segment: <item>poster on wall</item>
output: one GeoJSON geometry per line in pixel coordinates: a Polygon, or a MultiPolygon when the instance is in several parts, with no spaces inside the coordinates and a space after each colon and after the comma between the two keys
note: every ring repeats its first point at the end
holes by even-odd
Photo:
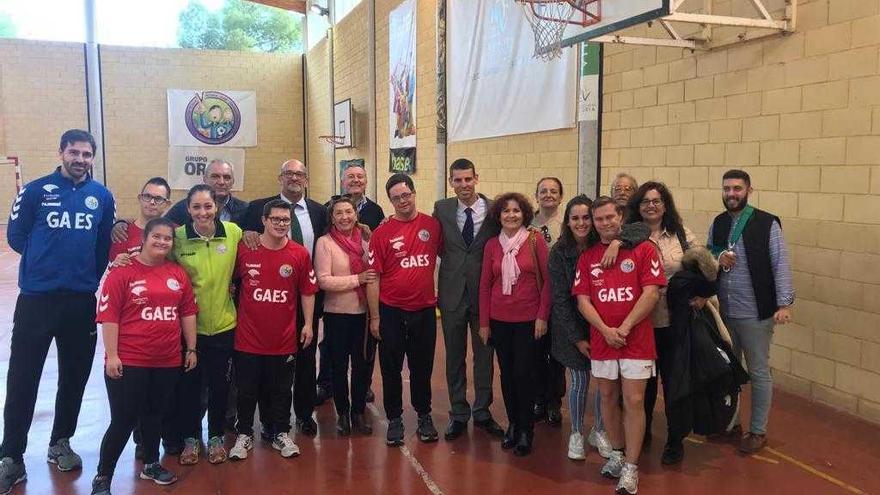
{"type": "Polygon", "coordinates": [[[576,122],[577,50],[565,49],[562,57],[548,62],[534,58],[534,35],[520,5],[515,2],[504,0],[449,0],[447,26],[448,30],[447,51],[448,131],[451,142],[575,127],[576,122]]]}
{"type": "Polygon", "coordinates": [[[400,164],[401,160],[410,162],[405,168],[415,171],[416,123],[416,0],[405,0],[389,14],[389,70],[390,154],[390,171],[395,172],[395,163],[400,164]]]}
{"type": "Polygon", "coordinates": [[[416,172],[416,148],[412,147],[413,148],[400,148],[390,150],[389,172],[394,173],[403,173],[411,175],[416,172]]]}
{"type": "Polygon", "coordinates": [[[250,91],[201,90],[167,89],[169,146],[253,147],[257,144],[256,92],[250,91]]]}
{"type": "Polygon", "coordinates": [[[578,121],[597,121],[599,118],[599,99],[600,45],[595,43],[581,43],[580,78],[580,84],[578,100],[578,121]]]}
{"type": "Polygon", "coordinates": [[[235,179],[232,191],[243,191],[245,175],[245,150],[238,148],[184,147],[169,147],[168,160],[168,180],[172,189],[188,190],[195,185],[203,183],[206,167],[213,160],[218,159],[228,162],[233,166],[235,179]]]}

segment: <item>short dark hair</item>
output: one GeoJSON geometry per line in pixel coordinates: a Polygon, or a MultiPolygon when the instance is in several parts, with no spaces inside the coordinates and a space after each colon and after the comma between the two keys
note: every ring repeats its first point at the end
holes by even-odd
{"type": "Polygon", "coordinates": [[[724,173],[722,180],[733,179],[739,179],[744,181],[747,187],[750,187],[751,185],[750,177],[748,173],[742,170],[736,169],[731,169],[724,173]]]}
{"type": "Polygon", "coordinates": [[[166,188],[166,199],[170,198],[171,193],[171,189],[169,184],[165,178],[159,177],[153,177],[147,180],[142,188],[142,194],[147,185],[154,185],[166,188]]]}
{"type": "Polygon", "coordinates": [[[151,231],[158,227],[162,226],[169,227],[172,232],[172,237],[175,230],[176,226],[172,221],[164,217],[160,217],[149,220],[146,224],[143,231],[143,239],[145,242],[151,231]]]}
{"type": "Polygon", "coordinates": [[[530,202],[523,194],[516,192],[508,192],[497,195],[493,202],[491,212],[491,217],[500,222],[501,214],[506,207],[509,201],[514,201],[518,204],[523,216],[523,226],[528,228],[534,218],[534,209],[530,202]]]}
{"type": "Polygon", "coordinates": [[[564,195],[563,185],[558,177],[548,176],[548,177],[544,177],[538,180],[536,184],[536,189],[535,193],[538,193],[541,182],[548,180],[555,181],[559,188],[560,196],[564,195]]]}
{"type": "MultiPolygon", "coordinates": [[[[587,207],[588,211],[591,211],[592,201],[589,197],[584,194],[579,194],[570,199],[566,205],[562,222],[559,238],[557,239],[556,246],[565,247],[575,247],[577,244],[572,231],[568,224],[572,209],[576,206],[582,205],[587,207]]],[[[588,235],[588,243],[590,237],[588,235]]],[[[590,233],[592,235],[592,228],[590,233]]]]}
{"type": "Polygon", "coordinates": [[[208,192],[212,200],[216,203],[216,194],[214,190],[209,186],[205,184],[198,184],[191,187],[187,194],[187,206],[192,202],[192,197],[196,194],[200,192],[208,192]]]}
{"type": "Polygon", "coordinates": [[[389,177],[385,185],[386,193],[390,199],[390,189],[398,184],[403,183],[409,188],[411,192],[415,192],[414,184],[411,177],[409,175],[401,173],[395,173],[389,177]]]}
{"type": "Polygon", "coordinates": [[[476,172],[473,162],[465,158],[459,158],[452,162],[452,163],[449,167],[449,176],[451,177],[454,170],[472,170],[475,176],[476,172]]]}
{"type": "Polygon", "coordinates": [[[619,204],[612,198],[608,196],[601,196],[594,200],[590,209],[591,215],[592,217],[593,212],[598,209],[609,204],[615,205],[615,210],[620,214],[625,214],[625,206],[619,204]]]}
{"type": "Polygon", "coordinates": [[[96,142],[93,136],[87,131],[79,129],[70,129],[63,133],[60,140],[59,151],[63,152],[67,146],[71,145],[77,142],[87,142],[91,145],[93,153],[97,152],[96,142]]]}
{"type": "Polygon", "coordinates": [[[662,227],[672,234],[676,234],[684,232],[682,219],[676,208],[671,192],[663,182],[649,181],[640,186],[630,199],[627,205],[626,223],[633,223],[643,221],[640,211],[640,203],[644,198],[648,191],[655,190],[659,194],[664,206],[664,214],[661,220],[662,227]]]}
{"type": "MultiPolygon", "coordinates": [[[[262,210],[262,217],[267,219],[270,215],[272,209],[284,209],[290,211],[291,209],[291,205],[285,201],[279,198],[275,198],[265,203],[262,210]]],[[[293,213],[291,210],[291,217],[293,213]]]]}

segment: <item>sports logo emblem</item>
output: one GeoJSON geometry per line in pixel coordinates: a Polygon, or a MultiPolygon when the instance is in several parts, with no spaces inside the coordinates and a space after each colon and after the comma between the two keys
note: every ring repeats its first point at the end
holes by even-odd
{"type": "Polygon", "coordinates": [[[98,199],[93,196],[88,196],[85,200],[84,202],[86,207],[92,210],[96,210],[98,208],[99,204],[98,199]]]}
{"type": "Polygon", "coordinates": [[[575,275],[574,281],[574,285],[579,285],[581,281],[581,277],[580,270],[576,270],[575,275]]]}
{"type": "Polygon", "coordinates": [[[252,277],[256,277],[260,275],[260,274],[259,270],[255,269],[251,269],[247,271],[247,274],[252,277]]]}
{"type": "Polygon", "coordinates": [[[650,273],[651,271],[652,276],[657,277],[660,275],[660,265],[659,260],[653,259],[651,261],[651,268],[650,273]]]}
{"type": "Polygon", "coordinates": [[[177,291],[181,288],[180,284],[177,279],[172,278],[170,278],[166,280],[166,286],[173,291],[177,291]]]}
{"type": "Polygon", "coordinates": [[[43,186],[43,188],[46,192],[51,193],[60,187],[54,184],[47,184],[43,186]]]}
{"type": "Polygon", "coordinates": [[[316,276],[314,270],[310,270],[309,273],[309,279],[310,283],[314,284],[318,283],[317,282],[316,276]]]}
{"type": "Polygon", "coordinates": [[[226,245],[221,243],[216,248],[217,253],[222,254],[226,253],[228,249],[226,245]]]}
{"type": "Polygon", "coordinates": [[[131,289],[131,293],[135,295],[136,296],[142,296],[140,295],[148,289],[146,287],[142,285],[137,285],[139,286],[136,286],[131,289]]]}
{"type": "Polygon", "coordinates": [[[99,308],[98,308],[100,312],[106,311],[109,305],[108,302],[109,298],[109,294],[103,294],[100,299],[99,308]]]}
{"type": "Polygon", "coordinates": [[[279,269],[279,273],[281,277],[286,278],[290,277],[293,272],[293,267],[287,264],[283,264],[279,269]]]}
{"type": "Polygon", "coordinates": [[[620,268],[623,273],[628,273],[632,272],[635,268],[635,264],[633,260],[629,258],[627,258],[622,261],[620,265],[620,268]]]}
{"type": "Polygon", "coordinates": [[[430,239],[430,234],[427,229],[423,229],[418,232],[418,236],[421,241],[426,242],[430,239]]]}

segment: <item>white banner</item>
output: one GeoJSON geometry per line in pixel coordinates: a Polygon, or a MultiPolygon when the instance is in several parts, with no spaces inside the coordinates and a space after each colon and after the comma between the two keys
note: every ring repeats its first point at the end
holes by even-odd
{"type": "Polygon", "coordinates": [[[389,65],[390,77],[389,81],[390,137],[390,149],[416,147],[416,0],[405,0],[389,14],[389,65]]]}
{"type": "Polygon", "coordinates": [[[600,64],[601,53],[599,44],[591,43],[579,43],[576,49],[580,51],[580,92],[578,100],[579,105],[578,110],[578,121],[595,121],[599,120],[599,96],[600,88],[599,84],[600,64]]]}
{"type": "Polygon", "coordinates": [[[232,190],[237,191],[243,190],[245,175],[245,150],[240,148],[196,147],[169,147],[168,160],[168,181],[173,189],[187,190],[197,184],[202,184],[207,165],[214,159],[218,159],[228,162],[233,166],[235,180],[232,190]]]}
{"type": "Polygon", "coordinates": [[[199,146],[252,147],[257,146],[256,92],[252,91],[192,90],[167,89],[169,142],[169,146],[199,146]]]}
{"type": "Polygon", "coordinates": [[[566,49],[561,58],[546,62],[532,57],[534,50],[533,33],[518,4],[508,0],[450,0],[448,18],[448,124],[450,141],[457,141],[575,127],[577,79],[578,74],[577,49],[566,49]]]}

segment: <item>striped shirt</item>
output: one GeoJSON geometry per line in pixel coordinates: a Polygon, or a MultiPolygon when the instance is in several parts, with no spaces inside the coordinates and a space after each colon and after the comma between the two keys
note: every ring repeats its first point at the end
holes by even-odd
{"type": "MultiPolygon", "coordinates": [[[[741,236],[732,249],[736,256],[736,262],[730,272],[721,272],[718,296],[721,308],[721,312],[725,317],[743,319],[755,319],[759,317],[757,303],[753,287],[743,238],[741,236]]],[[[795,295],[790,264],[790,257],[783,236],[782,230],[778,222],[774,221],[770,227],[769,248],[776,292],[777,306],[787,306],[793,304],[795,295]]],[[[707,244],[711,246],[713,237],[712,230],[714,226],[710,225],[707,244]]],[[[733,220],[728,239],[728,244],[733,232],[737,216],[733,220]]]]}

